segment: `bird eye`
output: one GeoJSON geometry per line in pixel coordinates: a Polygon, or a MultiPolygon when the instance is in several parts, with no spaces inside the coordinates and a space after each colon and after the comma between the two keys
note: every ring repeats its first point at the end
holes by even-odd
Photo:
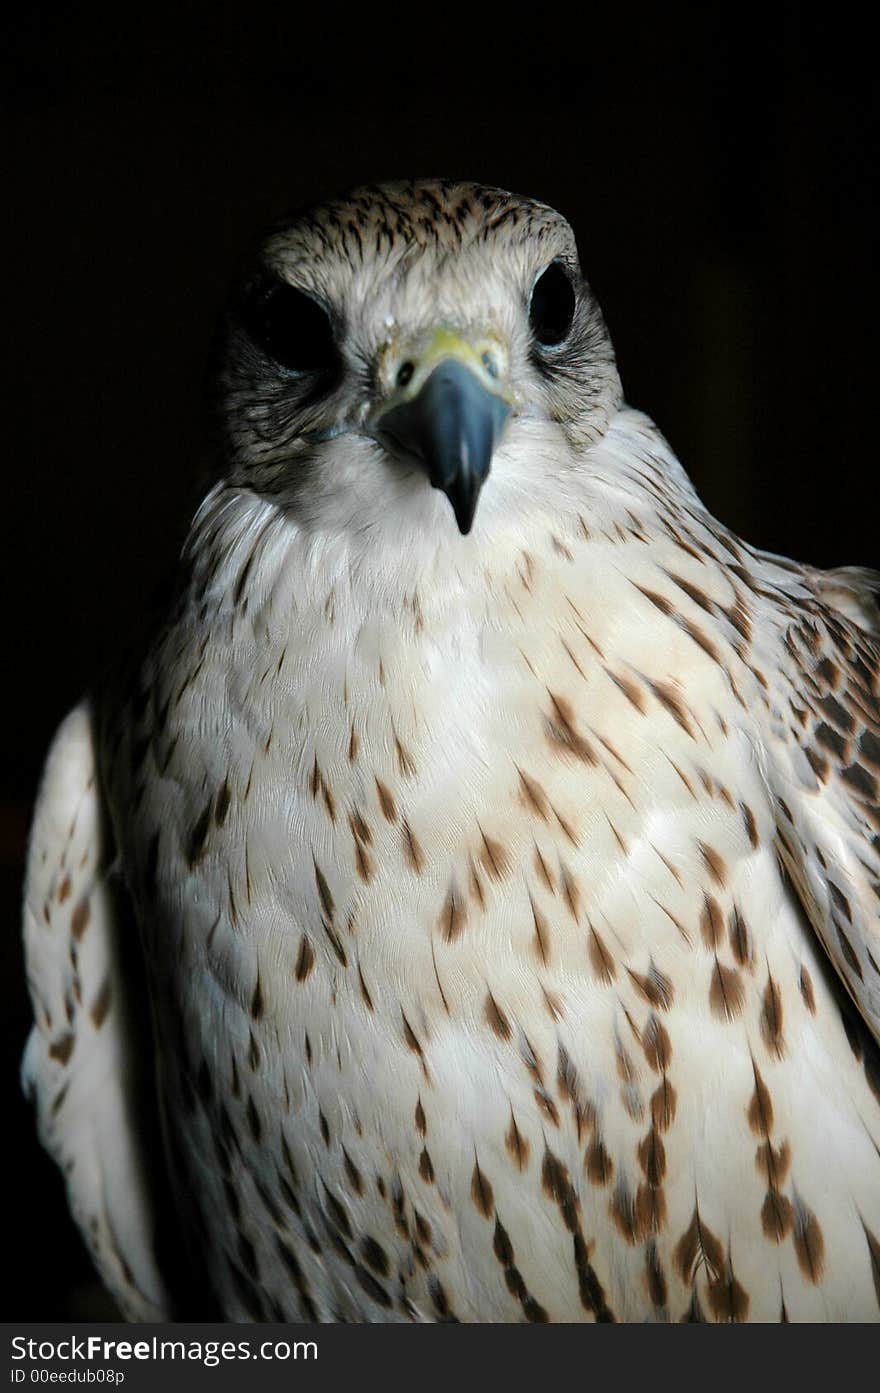
{"type": "Polygon", "coordinates": [[[569,275],[559,262],[552,262],[537,280],[533,288],[529,306],[529,320],[536,342],[544,347],[555,347],[564,341],[571,329],[576,307],[576,294],[569,275]]]}
{"type": "Polygon", "coordinates": [[[253,341],[269,356],[289,372],[299,375],[330,373],[339,366],[339,356],[329,315],[321,305],[307,294],[283,282],[273,281],[257,287],[248,298],[242,316],[244,327],[253,341]]]}

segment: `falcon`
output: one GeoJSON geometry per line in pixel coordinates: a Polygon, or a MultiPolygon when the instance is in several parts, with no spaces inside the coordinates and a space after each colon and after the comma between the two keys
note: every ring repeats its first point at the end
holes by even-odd
{"type": "Polygon", "coordinates": [[[544,204],[476,184],[423,181],[369,188],[312,210],[269,236],[239,281],[220,337],[215,478],[190,527],[174,599],[151,640],[64,720],[49,753],[28,853],[24,934],[34,1019],[23,1066],[43,1141],[65,1174],[70,1206],[106,1284],[130,1319],[212,1310],[232,1321],[868,1321],[880,1319],[880,656],[876,574],[851,567],[825,572],[753,549],[709,515],[656,426],[624,403],[610,340],[565,219],[544,204]]]}

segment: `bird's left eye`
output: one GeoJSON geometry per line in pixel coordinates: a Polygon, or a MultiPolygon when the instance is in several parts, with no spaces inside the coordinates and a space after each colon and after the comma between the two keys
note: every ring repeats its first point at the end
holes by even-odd
{"type": "Polygon", "coordinates": [[[552,348],[562,343],[568,335],[573,322],[576,306],[576,295],[570,276],[559,262],[553,261],[538,278],[533,288],[529,306],[529,321],[535,340],[543,347],[552,348]]]}
{"type": "Polygon", "coordinates": [[[338,367],[339,357],[332,324],[326,310],[312,297],[284,282],[275,281],[257,287],[248,298],[242,314],[244,326],[252,340],[269,356],[282,367],[296,375],[329,374],[338,367]]]}

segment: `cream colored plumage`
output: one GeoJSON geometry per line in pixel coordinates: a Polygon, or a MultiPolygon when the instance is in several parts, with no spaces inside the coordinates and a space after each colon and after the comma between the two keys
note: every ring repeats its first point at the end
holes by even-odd
{"type": "Polygon", "coordinates": [[[152,1242],[156,1170],[132,1128],[128,1065],[157,1053],[157,1087],[178,1211],[207,1288],[228,1319],[414,1320],[869,1319],[880,1318],[880,1025],[878,657],[870,572],[821,573],[752,550],[708,516],[656,427],[623,404],[610,345],[563,219],[544,206],[476,186],[429,182],[360,191],[270,237],[229,318],[219,379],[223,444],[217,479],[192,525],[176,604],[126,690],[102,690],[59,731],[32,836],[25,928],[36,1024],[24,1063],[47,1145],[68,1170],[72,1207],[108,1283],[134,1317],[174,1310],[152,1242]],[[494,451],[469,535],[471,494],[399,439],[451,363],[449,381],[492,420],[494,451]],[[119,964],[119,881],[141,927],[143,959],[119,964]],[[155,1035],[124,1002],[153,1000],[155,1035]],[[97,844],[103,814],[112,825],[115,856],[97,844]]]}

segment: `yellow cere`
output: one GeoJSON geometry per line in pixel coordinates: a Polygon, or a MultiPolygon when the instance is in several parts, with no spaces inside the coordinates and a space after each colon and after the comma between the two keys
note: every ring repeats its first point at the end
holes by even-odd
{"type": "Polygon", "coordinates": [[[406,384],[394,395],[397,401],[409,401],[416,397],[433,370],[444,360],[452,358],[469,368],[478,378],[486,389],[506,401],[512,402],[512,394],[507,379],[507,353],[500,340],[492,336],[483,335],[472,340],[445,326],[437,326],[426,341],[410,349],[402,345],[395,356],[398,367],[407,362],[412,364],[413,372],[406,384]]]}

